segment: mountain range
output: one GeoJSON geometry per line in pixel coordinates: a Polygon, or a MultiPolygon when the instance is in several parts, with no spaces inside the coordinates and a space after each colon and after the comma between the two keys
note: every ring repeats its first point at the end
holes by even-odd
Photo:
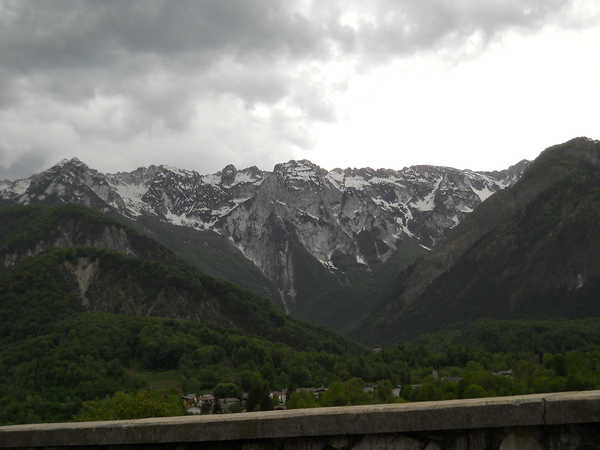
{"type": "Polygon", "coordinates": [[[524,160],[505,170],[494,172],[479,172],[432,166],[413,166],[399,170],[362,168],[325,170],[306,160],[277,164],[270,173],[254,167],[238,170],[232,164],[217,173],[205,175],[192,171],[163,166],[150,166],[133,171],[104,174],[73,158],[59,163],[45,171],[25,179],[0,182],[0,201],[6,205],[78,203],[96,209],[148,234],[206,273],[230,281],[269,299],[286,313],[345,331],[357,324],[388,293],[387,288],[400,271],[434,248],[474,210],[493,193],[513,186],[521,177],[530,163],[524,160]]]}
{"type": "Polygon", "coordinates": [[[600,232],[600,142],[586,138],[577,138],[562,144],[548,148],[531,164],[516,184],[492,196],[449,233],[446,239],[432,252],[417,261],[396,278],[388,296],[363,323],[361,329],[355,332],[355,337],[374,342],[392,342],[459,322],[470,323],[479,319],[525,319],[586,318],[600,315],[600,232]]]}

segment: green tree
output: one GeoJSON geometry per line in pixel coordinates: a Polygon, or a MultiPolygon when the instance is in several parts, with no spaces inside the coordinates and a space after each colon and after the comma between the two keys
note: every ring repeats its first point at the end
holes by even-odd
{"type": "Polygon", "coordinates": [[[288,398],[287,403],[287,408],[290,409],[313,408],[318,406],[316,401],[312,392],[308,391],[293,392],[288,398]]]}
{"type": "Polygon", "coordinates": [[[392,392],[393,387],[391,382],[388,380],[381,380],[377,382],[375,392],[375,401],[378,403],[394,403],[394,398],[392,392]]]}
{"type": "Polygon", "coordinates": [[[464,398],[479,398],[486,397],[487,393],[483,387],[477,384],[471,384],[465,389],[464,394],[464,398]]]}
{"type": "Polygon", "coordinates": [[[365,383],[362,379],[358,378],[352,378],[344,383],[345,395],[347,400],[347,404],[354,405],[366,404],[370,403],[370,397],[368,393],[364,391],[365,383]]]}
{"type": "Polygon", "coordinates": [[[294,367],[291,371],[289,376],[290,378],[290,383],[296,386],[300,387],[304,387],[310,385],[311,381],[311,373],[307,368],[302,365],[298,364],[298,365],[294,367]]]}
{"type": "Polygon", "coordinates": [[[272,410],[273,408],[272,402],[270,396],[269,397],[270,392],[268,384],[265,380],[259,379],[252,384],[248,393],[248,397],[247,401],[246,406],[247,411],[256,411],[260,410],[263,411],[272,410]]]}
{"type": "Polygon", "coordinates": [[[249,392],[252,386],[257,383],[261,380],[261,376],[259,372],[245,369],[247,370],[241,371],[238,375],[237,379],[244,392],[249,392]]]}
{"type": "Polygon", "coordinates": [[[320,404],[323,406],[343,406],[348,404],[348,400],[346,396],[346,392],[344,384],[340,381],[333,381],[329,386],[327,390],[321,395],[320,404]]]}
{"type": "Polygon", "coordinates": [[[281,403],[281,401],[279,395],[276,393],[274,393],[272,400],[272,404],[273,408],[278,407],[281,403]]]}
{"type": "Polygon", "coordinates": [[[176,416],[184,414],[183,406],[176,395],[161,395],[144,392],[131,393],[117,392],[112,396],[100,400],[84,402],[82,409],[73,419],[80,421],[107,420],[138,419],[137,418],[155,417],[176,416]]]}
{"type": "Polygon", "coordinates": [[[213,391],[213,395],[217,398],[225,398],[229,397],[242,398],[242,392],[239,386],[233,383],[220,383],[215,386],[213,391]]]}

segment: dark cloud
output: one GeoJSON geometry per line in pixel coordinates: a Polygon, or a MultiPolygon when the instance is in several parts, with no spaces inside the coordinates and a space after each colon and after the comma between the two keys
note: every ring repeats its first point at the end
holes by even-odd
{"type": "Polygon", "coordinates": [[[48,167],[49,163],[46,153],[40,149],[33,150],[29,149],[18,155],[16,159],[13,159],[14,153],[10,150],[0,146],[0,180],[5,179],[16,179],[29,176],[33,173],[38,172],[48,167]],[[5,165],[1,162],[10,160],[11,162],[5,165]]]}
{"type": "Polygon", "coordinates": [[[4,63],[18,71],[28,72],[34,69],[46,70],[82,67],[104,67],[115,62],[124,63],[123,59],[132,55],[145,63],[156,57],[159,64],[202,64],[207,68],[228,55],[240,60],[272,59],[275,54],[296,57],[316,56],[324,51],[323,40],[325,29],[290,11],[286,2],[242,1],[223,1],[181,0],[176,2],[151,0],[147,1],[95,1],[51,0],[43,2],[20,0],[13,2],[4,2],[2,14],[4,18],[0,34],[0,52],[4,63]]]}
{"type": "Polygon", "coordinates": [[[447,37],[465,37],[476,31],[488,35],[513,26],[537,26],[566,4],[568,0],[472,1],[435,0],[424,2],[420,0],[357,2],[355,6],[359,13],[366,13],[354,28],[339,23],[351,1],[323,7],[319,1],[303,11],[292,1],[239,0],[235,1],[180,0],[175,3],[165,0],[93,1],[57,0],[33,1],[2,1],[0,8],[0,59],[4,70],[32,81],[46,91],[64,96],[73,95],[75,100],[92,95],[97,87],[104,91],[117,90],[123,79],[140,77],[155,70],[206,74],[206,88],[233,93],[245,99],[272,102],[286,94],[285,75],[271,71],[281,64],[306,60],[328,60],[335,49],[345,54],[392,56],[437,45],[447,37]],[[236,63],[228,65],[232,73],[222,73],[223,65],[227,61],[236,63]]]}
{"type": "MultiPolygon", "coordinates": [[[[571,3],[566,0],[403,0],[349,1],[233,0],[78,0],[0,0],[0,114],[0,131],[7,132],[10,125],[1,118],[13,115],[23,118],[18,130],[26,130],[28,120],[44,133],[43,123],[59,128],[60,140],[47,139],[47,155],[87,152],[94,148],[111,149],[137,149],[118,152],[124,160],[159,131],[164,142],[174,142],[174,133],[186,140],[194,127],[214,136],[203,136],[196,151],[211,164],[222,165],[240,152],[239,161],[256,159],[277,160],[292,155],[293,149],[311,147],[310,123],[335,121],[335,111],[327,92],[333,88],[302,66],[311,63],[324,64],[350,57],[369,68],[393,58],[419,51],[461,44],[476,32],[484,40],[509,28],[533,30],[550,20],[559,20],[562,10],[571,3]],[[270,117],[256,119],[251,112],[260,105],[272,108],[270,117]],[[90,147],[64,149],[64,144],[90,147]],[[282,151],[281,158],[264,155],[282,151]],[[347,14],[355,11],[354,21],[347,14]]],[[[13,163],[6,153],[0,153],[2,173],[20,175],[28,163],[33,171],[37,160],[28,150],[13,163]]],[[[42,148],[25,142],[21,148],[42,148]]]]}
{"type": "Polygon", "coordinates": [[[570,0],[496,0],[492,1],[438,0],[423,1],[413,0],[399,2],[392,0],[380,0],[375,2],[375,11],[370,20],[361,22],[359,27],[358,50],[380,58],[387,58],[391,55],[404,54],[452,43],[460,45],[465,39],[477,33],[485,40],[507,29],[520,29],[529,30],[538,28],[559,11],[569,5],[570,0]]]}

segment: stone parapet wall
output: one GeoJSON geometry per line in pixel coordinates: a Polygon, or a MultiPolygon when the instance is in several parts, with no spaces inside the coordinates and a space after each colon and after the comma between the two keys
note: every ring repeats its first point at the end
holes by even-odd
{"type": "Polygon", "coordinates": [[[84,447],[88,450],[113,449],[171,449],[175,450],[210,449],[309,449],[313,450],[338,449],[462,449],[466,450],[477,449],[565,449],[582,450],[600,449],[600,391],[579,392],[385,405],[375,405],[203,416],[192,416],[120,421],[25,425],[0,427],[0,448],[18,449],[31,448],[59,449],[84,447]]]}

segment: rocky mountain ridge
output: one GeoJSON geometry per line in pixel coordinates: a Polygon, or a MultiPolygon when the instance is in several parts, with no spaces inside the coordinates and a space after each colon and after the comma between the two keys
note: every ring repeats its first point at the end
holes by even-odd
{"type": "Polygon", "coordinates": [[[531,164],[521,179],[511,187],[493,196],[448,234],[443,243],[398,276],[389,296],[363,322],[355,336],[378,343],[404,339],[455,322],[468,322],[483,318],[516,319],[579,318],[597,316],[600,312],[597,301],[600,290],[600,237],[596,229],[600,216],[600,141],[582,137],[546,149],[531,164]]]}
{"type": "Polygon", "coordinates": [[[324,270],[335,273],[352,263],[366,271],[388,260],[409,242],[428,251],[483,201],[495,192],[515,183],[530,163],[523,161],[503,171],[479,172],[432,166],[412,166],[400,170],[378,169],[335,169],[328,171],[306,160],[277,164],[271,173],[252,166],[240,171],[230,164],[218,173],[203,175],[195,171],[153,165],[130,172],[103,174],[74,158],[62,162],[41,173],[22,180],[0,182],[0,199],[10,203],[25,204],[41,202],[77,202],[106,212],[113,211],[135,221],[143,217],[153,217],[170,224],[216,233],[227,239],[277,287],[283,308],[290,313],[296,309],[300,290],[296,282],[298,267],[297,248],[311,256],[324,270]]]}

